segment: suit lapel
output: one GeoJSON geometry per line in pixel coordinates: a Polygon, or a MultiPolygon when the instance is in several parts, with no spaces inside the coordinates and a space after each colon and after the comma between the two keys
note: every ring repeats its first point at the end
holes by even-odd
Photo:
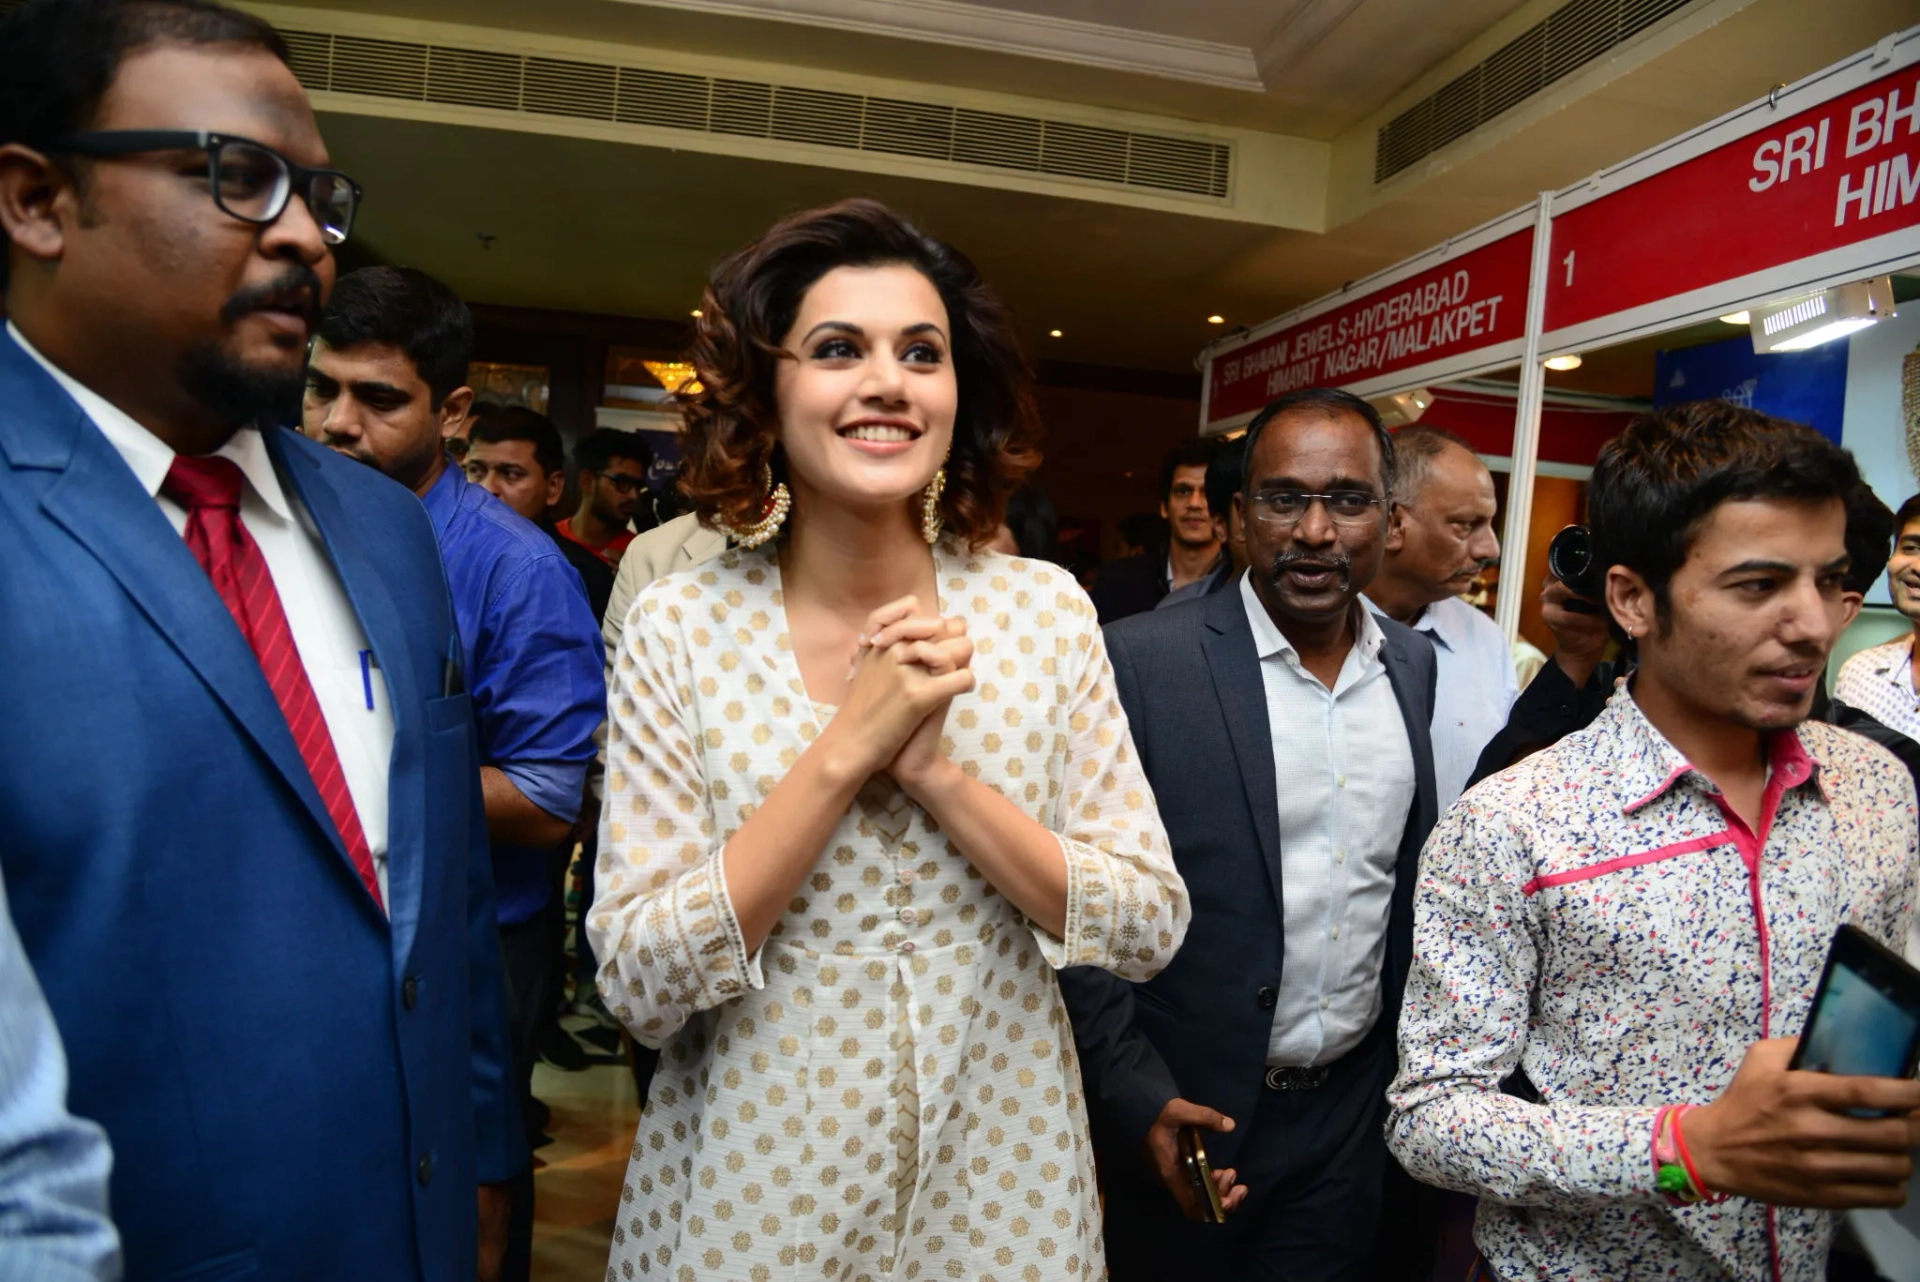
{"type": "Polygon", "coordinates": [[[42,509],[101,562],[151,622],[219,700],[294,791],[343,863],[352,866],[255,654],[202,569],[155,502],[144,491],[108,440],[74,407],[72,450],[60,477],[42,494],[42,509]]]}
{"type": "Polygon", "coordinates": [[[1414,894],[1419,874],[1419,858],[1427,836],[1437,820],[1437,794],[1430,728],[1434,704],[1433,669],[1413,662],[1408,646],[1432,647],[1427,638],[1383,619],[1379,620],[1386,638],[1382,650],[1389,681],[1403,718],[1415,768],[1416,791],[1397,853],[1382,976],[1383,1002],[1396,1021],[1411,954],[1414,894]]]}
{"type": "Polygon", "coordinates": [[[365,545],[338,494],[314,458],[297,448],[287,428],[268,431],[266,441],[281,478],[296,492],[314,522],[386,682],[394,724],[394,746],[388,774],[388,912],[396,961],[406,961],[418,923],[423,882],[425,731],[417,712],[423,705],[409,653],[404,624],[384,581],[374,551],[365,545]]]}
{"type": "MultiPolygon", "coordinates": [[[[1436,821],[1437,789],[1430,728],[1433,714],[1433,691],[1420,689],[1420,673],[1405,649],[1408,644],[1430,645],[1425,637],[1413,633],[1403,636],[1387,630],[1387,621],[1382,621],[1385,640],[1382,650],[1388,677],[1405,725],[1416,773],[1416,798],[1409,817],[1410,825],[1419,827],[1423,832],[1436,821]]],[[[1411,867],[1402,870],[1411,873],[1411,867]]]]}
{"type": "Polygon", "coordinates": [[[1240,592],[1220,592],[1207,598],[1203,647],[1226,729],[1240,772],[1254,830],[1268,873],[1276,907],[1284,921],[1284,905],[1274,756],[1265,687],[1240,592]]]}

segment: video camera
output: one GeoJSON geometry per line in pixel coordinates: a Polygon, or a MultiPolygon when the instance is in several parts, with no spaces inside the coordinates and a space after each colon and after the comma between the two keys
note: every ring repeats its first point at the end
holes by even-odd
{"type": "Polygon", "coordinates": [[[1579,613],[1600,614],[1604,590],[1604,568],[1598,565],[1590,527],[1575,524],[1567,526],[1557,533],[1550,543],[1547,554],[1549,572],[1575,595],[1563,604],[1566,609],[1579,613]]]}

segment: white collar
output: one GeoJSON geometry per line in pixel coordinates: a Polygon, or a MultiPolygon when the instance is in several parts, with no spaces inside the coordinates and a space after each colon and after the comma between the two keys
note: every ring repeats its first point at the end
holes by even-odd
{"type": "MultiPolygon", "coordinates": [[[[9,319],[5,328],[14,341],[75,401],[123,459],[150,497],[157,497],[177,452],[115,405],[65,372],[40,353],[9,319]]],[[[238,464],[250,486],[273,514],[281,520],[293,521],[292,512],[260,432],[249,427],[235,432],[216,453],[238,464]]]]}
{"type": "MultiPolygon", "coordinates": [[[[1449,651],[1459,651],[1466,639],[1453,624],[1460,616],[1449,608],[1449,602],[1460,602],[1458,597],[1448,597],[1424,607],[1416,618],[1404,626],[1428,635],[1449,651]]],[[[1384,617],[1391,617],[1368,597],[1363,597],[1370,613],[1384,617]]]]}
{"type": "Polygon", "coordinates": [[[1910,631],[1907,636],[1880,647],[1885,653],[1884,660],[1874,665],[1874,670],[1897,686],[1904,685],[1911,691],[1911,668],[1913,657],[1914,635],[1910,631]]]}
{"type": "MultiPolygon", "coordinates": [[[[1297,650],[1274,623],[1252,585],[1251,574],[1241,576],[1239,589],[1252,632],[1257,655],[1262,660],[1279,655],[1297,655],[1297,650]]],[[[1384,644],[1384,634],[1369,608],[1356,608],[1354,649],[1363,664],[1373,661],[1384,644]]]]}

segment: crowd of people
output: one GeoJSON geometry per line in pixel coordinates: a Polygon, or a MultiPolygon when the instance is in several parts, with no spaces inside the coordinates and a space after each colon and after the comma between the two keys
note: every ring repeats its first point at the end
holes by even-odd
{"type": "Polygon", "coordinates": [[[1276,1279],[1411,1282],[1868,1277],[1920,1145],[1920,1081],[1795,1071],[1789,1061],[1838,926],[1917,954],[1919,701],[1909,638],[1856,656],[1824,700],[1826,661],[1882,569],[1920,636],[1920,497],[1889,515],[1846,452],[1812,429],[1718,401],[1651,412],[1602,448],[1588,498],[1601,587],[1542,589],[1560,653],[1522,692],[1502,633],[1460,595],[1499,554],[1493,481],[1470,447],[1436,427],[1389,432],[1369,403],[1337,388],[1300,388],[1267,405],[1235,442],[1180,446],[1162,477],[1166,542],[1103,568],[1091,594],[1055,560],[1028,369],[1006,308],[964,255],[866,199],[790,215],[715,267],[696,316],[675,518],[635,531],[651,458],[635,437],[599,431],[576,444],[573,510],[559,430],[527,407],[473,405],[471,314],[447,285],[410,267],[334,268],[361,193],[330,157],[280,38],[261,19],[202,0],[35,0],[0,19],[0,226],[7,235],[0,365],[0,699],[15,729],[0,746],[0,1278],[526,1279],[534,1211],[532,1066],[560,999],[565,868],[577,845],[591,877],[578,952],[608,1014],[634,1039],[644,1105],[609,1240],[606,1278],[1276,1279]]]}

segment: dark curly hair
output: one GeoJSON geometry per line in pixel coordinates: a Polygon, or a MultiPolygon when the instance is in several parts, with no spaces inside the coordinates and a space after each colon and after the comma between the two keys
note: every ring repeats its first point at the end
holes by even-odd
{"type": "Polygon", "coordinates": [[[783,481],[785,468],[776,448],[779,416],[774,393],[776,362],[793,357],[781,347],[809,288],[835,268],[905,265],[924,275],[940,294],[950,321],[958,404],[941,508],[943,524],[974,547],[991,539],[1001,522],[1008,497],[1038,464],[1039,421],[1031,390],[1031,371],[1015,337],[1009,312],[962,253],[922,232],[875,200],[856,199],[788,216],[716,267],[705,293],[690,355],[698,376],[677,397],[685,417],[680,488],[705,526],[752,525],[762,517],[764,465],[783,481]]]}

